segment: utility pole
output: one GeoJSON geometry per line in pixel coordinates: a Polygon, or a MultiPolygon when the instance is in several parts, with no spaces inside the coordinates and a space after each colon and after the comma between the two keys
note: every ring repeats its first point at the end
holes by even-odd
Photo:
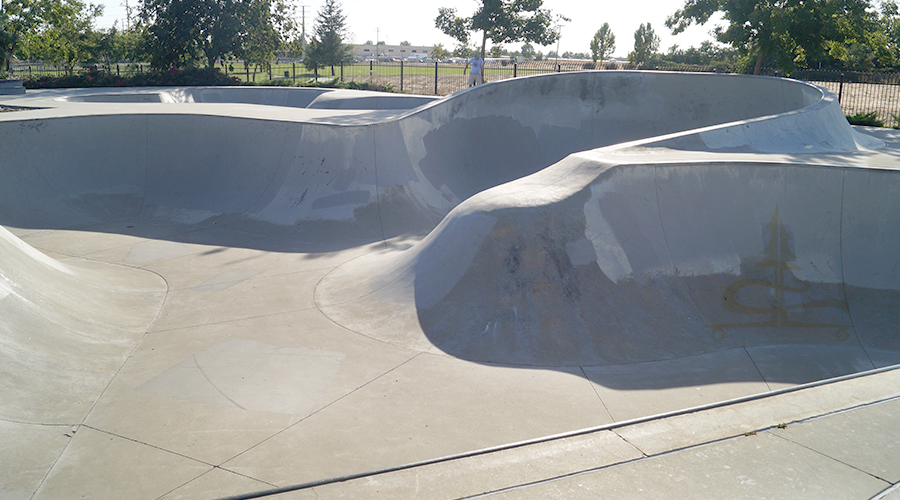
{"type": "Polygon", "coordinates": [[[128,0],[125,0],[124,5],[126,13],[126,21],[127,27],[126,29],[131,27],[132,25],[132,10],[130,7],[128,0]]]}
{"type": "Polygon", "coordinates": [[[300,42],[301,48],[305,51],[306,44],[305,21],[305,8],[309,5],[300,5],[301,9],[301,35],[300,42]]]}

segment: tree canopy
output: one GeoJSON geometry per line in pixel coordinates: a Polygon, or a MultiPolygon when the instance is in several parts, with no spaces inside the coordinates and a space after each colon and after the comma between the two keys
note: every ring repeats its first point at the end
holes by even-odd
{"type": "Polygon", "coordinates": [[[454,8],[441,7],[435,21],[435,26],[444,33],[458,41],[461,46],[468,46],[473,31],[482,31],[481,55],[484,56],[488,38],[496,44],[511,43],[522,41],[531,42],[546,46],[555,42],[559,37],[558,28],[554,26],[554,15],[548,10],[543,8],[543,0],[479,0],[479,5],[472,17],[458,17],[454,8]]]}
{"type": "Polygon", "coordinates": [[[759,75],[765,56],[774,56],[782,69],[787,72],[798,66],[806,66],[809,61],[829,56],[846,61],[848,46],[855,42],[865,42],[867,32],[874,31],[875,15],[867,9],[871,6],[867,0],[687,0],[683,7],[667,19],[666,24],[676,35],[692,24],[705,24],[715,12],[722,12],[728,26],[719,26],[713,31],[716,39],[757,58],[754,73],[759,75]]]}
{"type": "Polygon", "coordinates": [[[59,64],[65,64],[70,71],[76,62],[91,58],[96,45],[95,34],[92,27],[94,20],[102,14],[102,6],[87,4],[78,0],[8,0],[3,3],[7,22],[5,30],[11,37],[13,44],[13,51],[21,58],[31,58],[47,60],[59,64]]]}
{"type": "Polygon", "coordinates": [[[431,58],[437,60],[442,60],[447,58],[450,56],[450,52],[445,49],[442,44],[437,44],[433,46],[430,54],[431,58]]]}
{"type": "Polygon", "coordinates": [[[629,61],[635,64],[642,64],[646,62],[658,51],[660,40],[653,29],[650,22],[645,24],[641,24],[634,34],[634,50],[628,56],[629,61]]]}
{"type": "Polygon", "coordinates": [[[615,49],[615,36],[612,32],[608,23],[604,23],[601,27],[595,34],[590,43],[591,56],[594,63],[608,59],[612,54],[615,49]]]}
{"type": "Polygon", "coordinates": [[[0,12],[0,77],[5,76],[8,71],[13,52],[17,43],[18,39],[16,34],[7,29],[7,17],[4,13],[0,12]]]}
{"type": "Polygon", "coordinates": [[[289,9],[282,0],[142,0],[141,17],[147,28],[147,44],[152,66],[159,69],[187,66],[197,59],[204,59],[208,68],[212,68],[216,61],[232,54],[242,57],[247,62],[265,66],[274,57],[274,53],[294,25],[290,20],[289,9]]]}
{"type": "Polygon", "coordinates": [[[337,65],[352,58],[352,48],[343,42],[347,35],[346,17],[342,12],[341,6],[337,0],[327,0],[318,13],[314,35],[307,46],[305,57],[305,65],[314,70],[320,67],[337,65]]]}

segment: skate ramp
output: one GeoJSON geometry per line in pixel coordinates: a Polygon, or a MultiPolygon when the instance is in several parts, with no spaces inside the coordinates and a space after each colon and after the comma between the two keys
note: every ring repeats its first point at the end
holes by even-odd
{"type": "MultiPolygon", "coordinates": [[[[326,222],[386,237],[430,231],[455,205],[483,190],[535,173],[574,152],[716,125],[698,142],[712,149],[772,152],[801,147],[804,152],[856,150],[853,133],[842,121],[835,99],[810,85],[779,79],[735,76],[623,72],[590,72],[518,79],[486,85],[406,111],[338,110],[297,110],[287,115],[276,106],[245,107],[242,102],[285,102],[324,98],[334,93],[308,93],[303,89],[219,89],[216,99],[230,99],[228,106],[203,103],[73,103],[55,100],[34,103],[57,106],[14,117],[0,116],[0,131],[15,147],[5,148],[4,178],[11,180],[0,185],[0,223],[23,227],[63,227],[132,216],[159,218],[192,223],[217,215],[239,218],[248,223],[291,225],[326,222]],[[737,124],[739,134],[732,133],[723,123],[737,124]],[[257,115],[253,118],[228,115],[232,112],[257,115]],[[292,98],[289,90],[304,90],[292,98]],[[784,129],[799,131],[785,137],[784,129]]],[[[175,90],[168,93],[203,96],[214,90],[175,90]]]]}
{"type": "Polygon", "coordinates": [[[42,422],[46,425],[58,425],[82,420],[157,315],[165,297],[166,285],[161,277],[147,271],[86,261],[61,262],[35,250],[4,228],[0,227],[0,357],[2,361],[0,392],[0,419],[15,422],[42,422]]]}
{"type": "Polygon", "coordinates": [[[900,263],[894,249],[900,235],[900,224],[890,216],[900,208],[890,194],[899,181],[893,172],[794,163],[790,161],[755,162],[727,160],[666,165],[612,164],[600,152],[576,154],[530,178],[494,188],[464,202],[427,238],[404,254],[373,255],[345,264],[324,281],[317,296],[321,308],[339,323],[390,342],[422,350],[430,344],[452,355],[475,361],[543,366],[585,366],[636,363],[748,348],[813,346],[850,351],[849,372],[895,362],[900,345],[894,332],[900,263]],[[398,328],[397,318],[405,318],[405,328],[398,328]]]}

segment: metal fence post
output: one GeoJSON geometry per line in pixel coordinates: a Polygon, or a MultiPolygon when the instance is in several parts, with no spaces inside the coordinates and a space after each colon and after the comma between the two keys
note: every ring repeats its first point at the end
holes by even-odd
{"type": "Polygon", "coordinates": [[[404,82],[404,73],[403,69],[404,69],[403,61],[401,59],[400,64],[400,92],[403,92],[404,82]]]}
{"type": "Polygon", "coordinates": [[[438,96],[438,66],[439,62],[435,61],[435,75],[434,90],[434,94],[438,96]]]}
{"type": "Polygon", "coordinates": [[[513,68],[513,78],[516,78],[517,76],[517,63],[514,63],[513,68]]]}
{"type": "Polygon", "coordinates": [[[340,81],[343,82],[344,82],[344,61],[341,61],[340,64],[340,81]]]}
{"type": "Polygon", "coordinates": [[[844,80],[845,74],[842,72],[840,75],[839,89],[838,96],[838,100],[839,104],[841,103],[844,80]]]}
{"type": "Polygon", "coordinates": [[[559,64],[557,64],[557,73],[561,72],[561,65],[559,64]]]}
{"type": "Polygon", "coordinates": [[[292,80],[296,80],[296,63],[292,63],[292,80]]]}

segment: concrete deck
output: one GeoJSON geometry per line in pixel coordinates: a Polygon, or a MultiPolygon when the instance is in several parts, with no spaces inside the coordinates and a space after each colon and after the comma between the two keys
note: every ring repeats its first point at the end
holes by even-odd
{"type": "Polygon", "coordinates": [[[439,100],[295,89],[158,89],[38,91],[0,98],[0,104],[39,108],[0,115],[0,442],[0,498],[213,498],[311,483],[281,498],[454,498],[485,494],[534,498],[608,495],[614,497],[875,498],[896,483],[898,338],[896,331],[900,278],[897,172],[900,133],[849,127],[832,95],[808,84],[772,78],[632,72],[590,72],[526,78],[484,85],[439,100]],[[327,481],[342,475],[361,475],[352,481],[327,481]]]}

